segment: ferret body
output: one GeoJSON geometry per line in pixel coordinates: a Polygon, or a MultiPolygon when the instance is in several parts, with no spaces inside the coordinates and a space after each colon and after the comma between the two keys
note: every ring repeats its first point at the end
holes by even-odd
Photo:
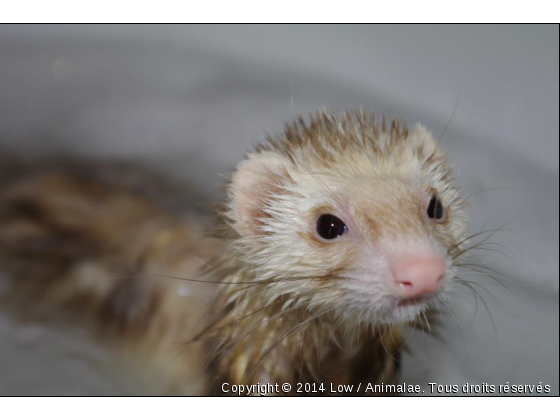
{"type": "Polygon", "coordinates": [[[436,307],[447,304],[457,262],[465,251],[465,204],[454,184],[453,174],[435,140],[421,125],[411,131],[394,120],[388,125],[360,112],[330,115],[321,111],[307,123],[301,118],[278,136],[269,138],[237,166],[227,186],[227,196],[215,222],[202,228],[196,219],[186,220],[171,215],[131,192],[101,186],[54,172],[21,179],[3,187],[0,194],[0,255],[3,268],[14,278],[12,305],[16,311],[25,305],[25,311],[58,308],[91,320],[134,367],[149,365],[163,384],[160,393],[220,394],[222,384],[295,383],[353,384],[366,381],[385,384],[397,382],[402,341],[399,337],[399,325],[416,323],[436,307]],[[214,234],[203,234],[208,227],[214,234]]]}

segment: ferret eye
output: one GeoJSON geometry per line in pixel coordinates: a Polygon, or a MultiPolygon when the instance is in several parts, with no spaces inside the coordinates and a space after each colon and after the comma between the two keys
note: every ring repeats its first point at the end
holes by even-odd
{"type": "Polygon", "coordinates": [[[435,196],[433,196],[430,201],[427,209],[427,213],[429,217],[429,218],[439,220],[443,218],[444,214],[444,209],[443,205],[439,199],[435,196]]]}
{"type": "Polygon", "coordinates": [[[317,221],[316,228],[318,235],[325,239],[331,240],[343,235],[347,232],[347,228],[343,221],[335,216],[329,214],[325,214],[320,216],[317,221]]]}

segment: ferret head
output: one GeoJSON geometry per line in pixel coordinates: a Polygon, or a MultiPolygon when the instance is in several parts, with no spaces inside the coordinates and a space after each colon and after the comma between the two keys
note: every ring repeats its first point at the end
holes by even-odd
{"type": "Polygon", "coordinates": [[[384,119],[380,127],[374,119],[357,112],[355,116],[320,113],[307,124],[301,118],[280,136],[271,138],[237,166],[228,189],[229,200],[226,217],[235,234],[232,242],[235,253],[255,281],[262,281],[266,286],[264,300],[271,301],[280,297],[316,313],[332,309],[341,322],[372,323],[412,321],[428,308],[446,299],[455,274],[453,261],[464,235],[463,201],[460,197],[444,155],[431,135],[423,126],[416,126],[411,132],[394,120],[387,128],[384,119]]]}

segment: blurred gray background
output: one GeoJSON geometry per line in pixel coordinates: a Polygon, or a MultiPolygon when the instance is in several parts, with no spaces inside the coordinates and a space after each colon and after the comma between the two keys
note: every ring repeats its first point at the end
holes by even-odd
{"type": "MultiPolygon", "coordinates": [[[[211,199],[219,197],[222,177],[265,132],[278,132],[291,117],[325,107],[331,110],[358,107],[407,120],[410,125],[421,121],[439,138],[457,105],[456,111],[442,139],[457,170],[465,195],[471,195],[470,232],[497,228],[508,221],[507,229],[491,239],[507,247],[506,255],[490,251],[479,259],[517,284],[504,287],[491,279],[464,274],[487,284],[482,292],[487,308],[465,290],[456,293],[456,315],[443,319],[441,342],[414,332],[410,341],[411,353],[405,357],[403,381],[421,385],[429,395],[429,381],[441,384],[550,384],[551,394],[558,395],[559,331],[558,200],[559,188],[559,26],[65,26],[30,26],[0,25],[0,152],[30,156],[71,156],[103,160],[128,159],[145,164],[205,191],[211,199]]],[[[96,394],[141,392],[119,375],[105,348],[82,338],[79,331],[17,321],[0,310],[0,394],[96,394]]],[[[6,278],[0,280],[0,294],[10,288],[6,278]]]]}

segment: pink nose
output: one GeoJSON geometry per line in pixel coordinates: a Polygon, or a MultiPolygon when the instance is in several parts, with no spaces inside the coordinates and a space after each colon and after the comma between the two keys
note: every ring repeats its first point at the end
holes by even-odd
{"type": "Polygon", "coordinates": [[[408,298],[414,297],[435,292],[437,289],[440,281],[443,277],[445,273],[445,266],[441,258],[434,256],[428,256],[424,257],[415,257],[402,258],[395,261],[391,267],[395,283],[397,286],[400,294],[408,298]]]}

